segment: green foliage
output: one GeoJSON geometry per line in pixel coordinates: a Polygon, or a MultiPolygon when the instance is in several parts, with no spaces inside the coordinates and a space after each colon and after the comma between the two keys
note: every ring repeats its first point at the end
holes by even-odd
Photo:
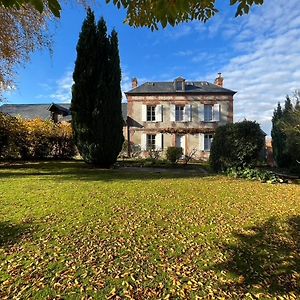
{"type": "Polygon", "coordinates": [[[124,139],[123,134],[123,122],[121,108],[121,101],[122,97],[120,85],[121,75],[117,33],[113,30],[110,37],[107,36],[107,29],[105,21],[102,17],[96,27],[94,13],[88,8],[86,20],[84,20],[77,47],[77,58],[73,75],[74,83],[72,91],[72,102],[71,106],[72,114],[72,121],[74,132],[75,142],[81,155],[86,162],[102,167],[110,167],[116,160],[121,150],[124,139]]]}
{"type": "Polygon", "coordinates": [[[271,129],[272,145],[274,158],[278,166],[281,167],[286,165],[286,156],[284,152],[285,150],[286,137],[284,133],[281,129],[279,125],[283,117],[283,114],[282,109],[280,103],[278,103],[278,105],[274,112],[272,119],[272,131],[271,129]]]}
{"type": "Polygon", "coordinates": [[[287,96],[285,101],[284,110],[282,111],[279,103],[277,109],[275,109],[272,120],[272,143],[274,158],[276,162],[279,167],[291,169],[294,172],[300,174],[300,111],[298,107],[298,100],[294,107],[289,97],[287,96]]]}
{"type": "Polygon", "coordinates": [[[264,148],[265,142],[265,137],[260,127],[256,122],[248,121],[244,121],[238,123],[221,126],[217,128],[212,144],[210,155],[210,164],[214,171],[221,171],[231,167],[246,167],[255,165],[259,159],[264,148]]]}
{"type": "Polygon", "coordinates": [[[171,163],[175,163],[182,157],[183,153],[183,149],[180,147],[168,147],[166,153],[166,157],[171,163]]]}
{"type": "Polygon", "coordinates": [[[55,158],[64,159],[71,158],[77,153],[73,142],[72,130],[70,124],[55,124],[50,121],[44,121],[40,119],[29,120],[25,120],[0,113],[0,158],[5,160],[10,159],[32,159],[55,158]]]}
{"type": "MultiPolygon", "coordinates": [[[[106,0],[106,4],[111,2],[119,8],[124,8],[127,12],[127,16],[125,22],[134,27],[141,27],[145,26],[151,28],[152,30],[157,29],[159,24],[165,28],[168,24],[172,26],[176,25],[180,23],[194,20],[198,20],[205,22],[219,12],[215,4],[216,0],[176,0],[174,1],[158,0],[134,1],[130,0],[106,0]]],[[[44,11],[47,6],[55,17],[60,17],[61,5],[57,0],[49,0],[45,1],[41,0],[0,0],[0,6],[2,5],[8,8],[16,8],[18,9],[26,4],[30,4],[40,13],[44,11]]],[[[249,13],[250,9],[253,5],[262,5],[265,0],[231,0],[229,5],[233,6],[237,5],[236,13],[235,16],[241,16],[249,13]]]]}
{"type": "MultiPolygon", "coordinates": [[[[107,3],[111,2],[115,4],[118,8],[122,7],[127,10],[127,16],[125,22],[134,27],[148,27],[153,30],[158,29],[160,24],[163,28],[169,25],[174,26],[180,23],[195,20],[205,22],[214,16],[214,15],[220,11],[217,9],[215,0],[177,0],[173,1],[157,0],[136,1],[126,0],[106,0],[107,3]]],[[[230,5],[232,6],[237,5],[236,16],[240,16],[244,14],[248,14],[252,5],[262,5],[264,1],[262,0],[231,0],[230,5]]]]}
{"type": "Polygon", "coordinates": [[[23,7],[28,4],[33,6],[39,13],[42,13],[47,7],[55,17],[60,17],[60,13],[61,9],[60,3],[56,0],[46,0],[48,1],[40,0],[0,0],[0,6],[2,6],[6,8],[10,8],[19,9],[23,7]]]}
{"type": "Polygon", "coordinates": [[[274,173],[274,172],[262,170],[255,168],[229,168],[226,170],[226,174],[231,177],[238,178],[242,178],[252,180],[257,180],[266,183],[284,183],[287,181],[282,178],[274,173]]]}

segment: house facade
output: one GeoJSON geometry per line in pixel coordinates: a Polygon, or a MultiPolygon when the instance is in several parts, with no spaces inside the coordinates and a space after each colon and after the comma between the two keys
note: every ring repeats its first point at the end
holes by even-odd
{"type": "Polygon", "coordinates": [[[177,78],[172,82],[147,82],[139,86],[136,78],[132,80],[132,89],[125,93],[128,101],[127,116],[127,138],[129,142],[141,146],[142,153],[146,156],[149,151],[155,150],[160,151],[163,155],[169,146],[182,147],[185,156],[193,154],[194,158],[206,160],[209,156],[211,143],[216,129],[218,126],[233,122],[233,97],[236,92],[223,87],[223,78],[220,72],[214,83],[214,84],[204,81],[200,82],[188,82],[182,77],[177,78]]]}

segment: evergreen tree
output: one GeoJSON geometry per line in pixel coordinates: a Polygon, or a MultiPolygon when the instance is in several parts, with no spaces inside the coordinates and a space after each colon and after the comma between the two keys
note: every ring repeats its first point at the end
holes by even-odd
{"type": "Polygon", "coordinates": [[[123,122],[121,108],[121,94],[120,85],[121,75],[117,36],[113,30],[112,37],[108,37],[106,23],[102,17],[96,27],[94,15],[89,9],[83,25],[77,47],[77,58],[73,77],[74,81],[72,99],[72,120],[75,136],[75,141],[81,155],[85,161],[100,167],[109,167],[115,162],[120,151],[124,140],[122,130],[123,122]]]}
{"type": "Polygon", "coordinates": [[[123,123],[124,123],[122,115],[122,95],[120,83],[121,81],[121,73],[120,62],[118,41],[118,37],[117,33],[114,29],[111,34],[110,41],[110,51],[109,69],[110,71],[107,78],[109,90],[109,94],[111,101],[111,107],[112,109],[110,118],[104,124],[114,124],[113,127],[108,128],[109,133],[109,141],[111,144],[111,149],[115,152],[110,155],[117,157],[121,150],[124,142],[123,131],[123,123]]]}
{"type": "Polygon", "coordinates": [[[283,112],[283,116],[284,118],[288,116],[288,114],[293,110],[293,106],[290,98],[287,94],[286,98],[283,112]]]}
{"type": "Polygon", "coordinates": [[[216,171],[221,171],[233,167],[254,167],[258,161],[262,159],[262,154],[264,150],[265,140],[265,136],[258,123],[245,120],[241,122],[219,126],[216,130],[211,148],[209,161],[212,168],[216,171]]]}
{"type": "Polygon", "coordinates": [[[296,99],[295,110],[300,111],[300,100],[298,99],[296,99]]]}
{"type": "Polygon", "coordinates": [[[73,74],[74,84],[72,88],[72,100],[71,104],[72,118],[72,125],[74,133],[74,140],[79,152],[86,161],[90,161],[89,152],[89,142],[92,138],[93,135],[90,129],[91,127],[91,115],[92,105],[95,98],[95,87],[96,73],[94,69],[94,66],[96,58],[96,27],[94,13],[88,8],[86,18],[83,23],[76,49],[77,51],[77,57],[73,74]]]}
{"type": "Polygon", "coordinates": [[[279,167],[284,167],[286,162],[284,153],[286,145],[286,137],[280,125],[283,120],[283,112],[280,103],[278,103],[277,107],[274,111],[274,113],[272,119],[272,128],[271,132],[272,142],[272,146],[274,159],[279,167]]]}

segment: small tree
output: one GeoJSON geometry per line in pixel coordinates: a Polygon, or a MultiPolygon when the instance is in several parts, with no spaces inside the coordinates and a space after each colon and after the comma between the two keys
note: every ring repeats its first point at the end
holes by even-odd
{"type": "Polygon", "coordinates": [[[243,167],[252,166],[260,159],[260,155],[265,144],[265,135],[256,122],[249,121],[245,121],[233,124],[228,124],[217,128],[214,137],[211,148],[210,157],[210,164],[215,171],[225,170],[230,167],[243,167]]]}

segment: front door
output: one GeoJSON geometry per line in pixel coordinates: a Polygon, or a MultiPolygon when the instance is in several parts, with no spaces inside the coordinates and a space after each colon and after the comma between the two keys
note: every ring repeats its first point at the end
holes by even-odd
{"type": "Polygon", "coordinates": [[[176,147],[181,147],[183,151],[183,154],[185,154],[185,136],[183,135],[176,135],[176,147]]]}

